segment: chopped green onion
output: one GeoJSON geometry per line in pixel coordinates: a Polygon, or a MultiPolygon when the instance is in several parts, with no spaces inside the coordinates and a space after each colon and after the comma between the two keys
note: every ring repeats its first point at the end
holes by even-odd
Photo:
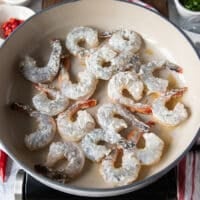
{"type": "Polygon", "coordinates": [[[195,11],[200,11],[200,0],[182,0],[180,1],[184,7],[190,10],[195,11]]]}

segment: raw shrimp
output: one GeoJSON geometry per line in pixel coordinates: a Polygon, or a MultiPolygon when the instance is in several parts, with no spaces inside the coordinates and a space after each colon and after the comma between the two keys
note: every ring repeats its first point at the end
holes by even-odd
{"type": "Polygon", "coordinates": [[[114,186],[121,186],[126,185],[136,180],[138,176],[141,166],[140,162],[137,158],[134,151],[135,147],[134,142],[133,145],[128,144],[126,145],[122,145],[124,146],[119,148],[123,150],[122,161],[121,166],[116,168],[115,163],[117,159],[119,151],[119,149],[115,149],[105,158],[102,161],[100,165],[100,172],[104,180],[108,183],[113,185],[114,186]]]}
{"type": "Polygon", "coordinates": [[[133,55],[129,52],[123,52],[119,54],[117,53],[109,47],[105,45],[103,46],[86,58],[86,63],[87,69],[95,75],[97,79],[109,80],[113,74],[114,74],[119,71],[123,71],[127,70],[131,68],[134,68],[137,63],[132,63],[133,60],[134,62],[133,55]]]}
{"type": "Polygon", "coordinates": [[[96,162],[100,162],[103,158],[104,157],[110,153],[111,149],[109,146],[98,144],[98,143],[103,141],[110,144],[116,144],[121,138],[122,137],[118,134],[114,132],[110,131],[106,131],[102,129],[95,129],[90,132],[83,138],[81,142],[81,146],[87,158],[91,160],[96,162]]]}
{"type": "Polygon", "coordinates": [[[134,102],[141,99],[143,95],[143,90],[144,88],[143,83],[139,78],[137,74],[133,71],[128,71],[126,72],[120,72],[114,75],[110,80],[108,84],[108,96],[114,101],[125,106],[130,108],[132,111],[136,111],[142,113],[151,113],[151,107],[148,105],[140,103],[134,102]],[[126,97],[122,94],[125,89],[131,94],[133,98],[126,97]]]}
{"type": "Polygon", "coordinates": [[[98,81],[94,75],[86,70],[78,74],[79,79],[78,83],[72,83],[69,76],[68,70],[70,66],[70,62],[68,62],[61,70],[59,77],[59,81],[60,89],[61,93],[66,97],[75,100],[80,100],[87,99],[92,96],[96,88],[98,81]]]}
{"type": "Polygon", "coordinates": [[[50,178],[64,183],[69,181],[80,174],[84,166],[85,162],[85,157],[83,152],[79,146],[75,143],[71,142],[55,142],[50,145],[49,152],[47,156],[47,158],[45,166],[40,166],[40,168],[36,165],[36,170],[42,173],[46,176],[50,178]],[[63,167],[63,164],[61,169],[56,169],[54,166],[60,161],[65,159],[67,162],[63,167]],[[43,170],[42,171],[37,170],[38,168],[43,170]]]}
{"type": "Polygon", "coordinates": [[[46,66],[42,67],[38,67],[36,62],[33,58],[29,56],[25,56],[24,60],[20,63],[20,70],[26,79],[32,82],[37,83],[43,83],[50,82],[54,79],[57,74],[59,70],[61,65],[60,63],[62,52],[62,48],[60,40],[54,40],[51,42],[52,50],[52,51],[48,62],[46,66]]]}
{"type": "Polygon", "coordinates": [[[141,148],[136,148],[136,156],[140,161],[142,165],[151,165],[159,161],[162,155],[163,150],[164,148],[164,144],[163,140],[153,133],[146,133],[141,136],[144,138],[145,142],[145,147],[140,149],[141,148]]]}
{"type": "Polygon", "coordinates": [[[30,115],[30,117],[36,118],[36,119],[38,123],[38,129],[34,132],[30,134],[25,136],[25,145],[31,150],[37,150],[46,147],[53,139],[55,135],[56,131],[56,124],[53,118],[47,115],[41,113],[37,111],[35,111],[31,108],[29,106],[18,103],[14,103],[11,105],[14,110],[20,110],[25,112],[30,115]]]}
{"type": "Polygon", "coordinates": [[[182,69],[178,66],[171,63],[167,61],[153,61],[149,63],[141,66],[140,70],[140,74],[142,79],[146,85],[149,91],[149,93],[153,93],[154,92],[158,93],[162,93],[166,92],[168,85],[168,80],[162,79],[154,76],[153,73],[155,70],[162,69],[167,69],[172,70],[178,72],[182,72],[182,69]]]}
{"type": "Polygon", "coordinates": [[[149,126],[144,123],[143,122],[138,120],[133,114],[124,107],[120,106],[122,105],[109,103],[108,104],[104,104],[98,109],[97,114],[98,121],[101,127],[106,130],[111,130],[115,132],[118,132],[125,128],[127,128],[130,124],[134,128],[144,133],[144,132],[148,132],[149,128],[149,126]],[[120,119],[116,117],[115,116],[115,115],[119,115],[125,119],[120,119]]]}
{"type": "Polygon", "coordinates": [[[164,141],[154,133],[151,132],[149,133],[140,134],[139,139],[137,135],[136,137],[134,130],[128,134],[128,139],[132,141],[136,144],[137,144],[140,138],[143,137],[145,141],[145,145],[144,148],[141,148],[135,147],[135,152],[136,156],[140,161],[142,165],[150,165],[154,164],[160,160],[164,147],[164,141]]]}
{"type": "Polygon", "coordinates": [[[32,102],[35,108],[42,113],[50,116],[54,116],[62,112],[68,107],[69,103],[69,99],[63,95],[58,91],[56,91],[53,89],[47,87],[46,85],[38,84],[39,85],[35,85],[36,89],[40,90],[41,92],[37,94],[32,98],[32,102]],[[48,97],[51,96],[51,98],[48,97]]]}
{"type": "Polygon", "coordinates": [[[66,38],[66,46],[69,51],[75,56],[78,56],[83,57],[87,55],[89,55],[91,49],[97,47],[99,43],[98,38],[98,34],[97,30],[93,29],[94,28],[79,26],[81,27],[76,27],[71,30],[68,34],[66,38]],[[85,49],[87,48],[81,46],[81,43],[88,46],[89,49],[85,49]]]}
{"type": "Polygon", "coordinates": [[[118,52],[129,51],[133,53],[137,52],[140,48],[142,44],[142,40],[138,33],[135,32],[131,30],[125,29],[123,30],[119,30],[113,33],[113,34],[109,40],[109,44],[112,48],[113,50],[118,52]]]}
{"type": "Polygon", "coordinates": [[[173,89],[170,91],[162,95],[153,102],[152,107],[153,116],[159,121],[164,124],[170,126],[176,126],[186,119],[187,119],[188,115],[188,113],[183,104],[181,103],[177,103],[173,110],[169,110],[165,105],[172,97],[179,97],[183,95],[183,93],[187,90],[186,86],[185,88],[173,89]]]}
{"type": "Polygon", "coordinates": [[[79,110],[81,109],[85,109],[91,107],[96,106],[96,100],[92,99],[91,99],[89,100],[88,100],[77,102],[73,105],[66,111],[58,115],[57,120],[57,124],[58,130],[62,138],[67,141],[78,141],[85,135],[95,127],[95,122],[91,114],[84,110],[84,111],[79,110]],[[77,117],[76,120],[73,120],[73,116],[77,113],[77,117]]]}

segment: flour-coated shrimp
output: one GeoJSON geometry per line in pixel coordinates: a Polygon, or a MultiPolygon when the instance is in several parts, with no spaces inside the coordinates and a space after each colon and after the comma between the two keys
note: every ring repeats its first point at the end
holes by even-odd
{"type": "Polygon", "coordinates": [[[47,157],[46,164],[47,167],[53,167],[59,160],[63,159],[67,159],[67,165],[65,169],[64,168],[64,173],[68,174],[69,177],[73,177],[78,175],[81,171],[83,168],[85,161],[85,157],[83,152],[79,146],[75,143],[71,142],[67,141],[69,142],[56,142],[51,144],[49,148],[49,152],[47,157]]]}
{"type": "Polygon", "coordinates": [[[124,107],[119,104],[106,103],[108,104],[104,104],[98,109],[97,114],[98,121],[101,127],[106,130],[111,130],[117,132],[121,131],[123,129],[128,127],[129,126],[133,126],[133,128],[134,128],[144,133],[144,132],[148,132],[149,128],[149,126],[144,123],[136,118],[133,114],[124,107]],[[122,119],[115,117],[115,115],[119,115],[124,118],[122,119]]]}
{"type": "Polygon", "coordinates": [[[69,182],[70,180],[74,178],[80,174],[84,166],[85,162],[85,158],[84,154],[82,150],[78,145],[78,144],[71,142],[55,142],[50,145],[45,165],[36,165],[35,168],[38,172],[43,174],[45,176],[63,183],[69,182]],[[54,166],[61,160],[66,160],[66,164],[65,162],[63,166],[58,169],[58,168],[54,166]]]}
{"type": "Polygon", "coordinates": [[[98,81],[94,75],[86,70],[78,74],[79,79],[77,83],[72,83],[72,80],[71,82],[68,70],[70,66],[70,62],[65,62],[67,63],[61,70],[59,77],[59,88],[62,94],[66,97],[70,99],[77,100],[82,100],[87,99],[92,96],[96,88],[98,81]]]}
{"type": "Polygon", "coordinates": [[[168,80],[167,80],[160,78],[154,76],[153,73],[155,70],[162,69],[167,69],[172,70],[178,72],[182,72],[182,69],[178,66],[171,63],[167,61],[163,61],[163,60],[161,61],[153,61],[141,66],[140,70],[140,74],[142,79],[147,87],[150,93],[156,92],[157,93],[162,93],[166,92],[168,85],[168,80]]]}
{"type": "Polygon", "coordinates": [[[67,35],[66,40],[66,46],[69,51],[75,56],[79,56],[82,57],[87,56],[90,52],[91,49],[97,47],[99,43],[98,38],[98,34],[97,30],[93,29],[94,28],[79,26],[81,27],[76,27],[71,30],[67,35]],[[88,48],[83,47],[82,48],[81,43],[85,43],[88,47],[88,48]]]}
{"type": "Polygon", "coordinates": [[[122,162],[120,167],[116,167],[115,164],[116,161],[119,153],[119,149],[115,149],[107,156],[103,159],[100,165],[100,172],[105,182],[106,182],[114,186],[121,186],[126,185],[136,180],[140,171],[141,166],[140,162],[137,158],[134,151],[135,147],[134,142],[133,145],[128,144],[123,146],[119,147],[123,152],[122,158],[122,162]]]}
{"type": "Polygon", "coordinates": [[[95,127],[95,122],[93,118],[90,113],[86,111],[80,109],[85,109],[96,105],[96,100],[92,99],[88,99],[90,100],[86,100],[78,102],[77,102],[70,107],[64,112],[58,115],[57,120],[56,118],[57,123],[57,126],[59,133],[64,140],[69,141],[78,141],[85,135],[95,127]],[[75,120],[73,120],[74,114],[76,114],[77,112],[77,116],[75,120]]]}
{"type": "Polygon", "coordinates": [[[124,71],[134,67],[135,65],[135,63],[130,63],[134,60],[132,60],[133,55],[129,52],[123,52],[119,54],[113,50],[109,47],[105,45],[104,45],[91,54],[90,56],[86,58],[86,65],[88,70],[96,76],[96,78],[105,80],[109,80],[113,74],[114,75],[116,72],[120,71],[124,71]]]}
{"type": "Polygon", "coordinates": [[[142,113],[147,113],[147,114],[151,113],[151,107],[148,105],[140,103],[137,103],[137,101],[141,99],[143,95],[143,91],[144,87],[143,83],[139,78],[137,74],[133,71],[129,71],[125,72],[120,72],[114,75],[109,81],[108,86],[108,91],[107,89],[108,95],[113,101],[126,106],[127,107],[129,107],[132,111],[136,111],[142,113]],[[123,91],[126,90],[131,94],[132,98],[126,97],[123,95],[123,91]]]}
{"type": "Polygon", "coordinates": [[[162,155],[164,147],[164,141],[158,136],[155,133],[151,132],[142,134],[142,132],[139,136],[135,135],[135,132],[133,131],[128,134],[128,139],[129,141],[133,141],[136,145],[138,143],[141,137],[143,137],[145,142],[145,146],[142,148],[135,146],[135,152],[136,156],[140,161],[142,165],[150,165],[154,164],[159,161],[162,155]]]}
{"type": "Polygon", "coordinates": [[[28,135],[26,135],[24,140],[25,142],[25,144],[29,150],[37,150],[45,147],[50,144],[50,143],[53,139],[56,133],[56,125],[55,120],[51,117],[47,115],[41,113],[37,111],[35,111],[30,107],[26,105],[24,105],[20,103],[14,103],[10,106],[15,110],[19,110],[27,113],[31,117],[35,118],[38,123],[38,127],[36,131],[28,135]]]}
{"type": "Polygon", "coordinates": [[[142,44],[142,40],[138,33],[132,30],[124,29],[123,30],[119,30],[113,33],[111,37],[108,42],[112,49],[118,52],[129,51],[133,53],[136,53],[140,48],[142,44]]]}
{"type": "Polygon", "coordinates": [[[155,134],[153,133],[146,133],[141,136],[144,138],[145,142],[145,147],[143,148],[137,148],[136,151],[136,156],[140,161],[142,165],[150,165],[154,164],[159,161],[162,155],[164,147],[164,143],[162,139],[155,134]]]}
{"type": "Polygon", "coordinates": [[[47,87],[47,86],[40,84],[35,85],[35,86],[37,90],[41,91],[41,92],[37,94],[32,98],[32,102],[35,108],[42,113],[45,114],[52,116],[58,115],[58,114],[62,112],[68,107],[69,103],[69,99],[60,93],[60,92],[53,89],[47,87]],[[51,98],[48,97],[50,96],[51,98]]]}
{"type": "Polygon", "coordinates": [[[90,132],[83,138],[81,142],[81,146],[87,158],[95,162],[100,162],[104,157],[110,153],[111,149],[111,148],[105,145],[99,144],[98,143],[103,141],[109,144],[116,144],[121,138],[122,137],[118,134],[114,132],[110,131],[106,131],[102,129],[95,129],[90,132]]]}
{"type": "Polygon", "coordinates": [[[29,56],[25,56],[24,60],[20,63],[20,70],[26,79],[32,82],[37,83],[42,83],[51,82],[56,76],[57,75],[61,65],[60,63],[62,52],[62,48],[60,40],[54,40],[51,42],[52,50],[48,63],[43,67],[38,67],[36,62],[33,58],[29,56]]]}
{"type": "Polygon", "coordinates": [[[188,113],[183,103],[177,103],[173,110],[169,110],[165,105],[170,99],[174,97],[174,98],[181,97],[183,94],[187,89],[185,86],[185,88],[173,89],[171,91],[167,92],[159,97],[153,102],[152,107],[152,111],[153,115],[157,120],[166,125],[171,126],[176,126],[186,119],[187,119],[188,115],[188,113]]]}

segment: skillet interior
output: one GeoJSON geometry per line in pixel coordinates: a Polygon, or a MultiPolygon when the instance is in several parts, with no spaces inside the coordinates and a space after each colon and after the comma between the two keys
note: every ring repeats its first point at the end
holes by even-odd
{"type": "Polygon", "coordinates": [[[76,2],[64,4],[48,10],[33,17],[11,36],[0,51],[0,90],[1,94],[0,105],[0,117],[1,121],[0,130],[0,137],[9,154],[20,163],[22,167],[42,182],[56,189],[78,195],[101,196],[113,195],[129,191],[134,190],[158,178],[159,172],[163,173],[163,171],[178,159],[191,143],[196,135],[199,127],[200,115],[199,96],[200,86],[199,73],[200,75],[199,59],[191,45],[183,35],[167,21],[156,14],[138,6],[122,2],[111,0],[82,0],[76,2]],[[124,187],[113,189],[107,189],[111,186],[105,184],[97,175],[92,175],[93,171],[95,172],[99,169],[87,167],[82,177],[67,185],[63,185],[46,179],[37,174],[33,170],[33,166],[43,156],[40,152],[36,153],[30,152],[25,148],[23,140],[25,134],[29,131],[32,124],[23,114],[10,111],[7,105],[11,102],[18,101],[25,103],[30,103],[32,92],[31,84],[24,80],[18,72],[17,68],[20,58],[29,53],[44,62],[47,58],[50,49],[48,44],[49,40],[56,37],[64,40],[67,32],[73,27],[80,25],[86,25],[95,27],[101,30],[111,30],[121,28],[130,28],[137,31],[146,39],[160,50],[165,57],[183,67],[184,71],[185,82],[189,89],[183,100],[190,110],[190,118],[176,129],[169,129],[162,132],[156,130],[166,142],[166,149],[165,154],[162,159],[156,166],[146,170],[140,175],[139,181],[124,187]],[[157,175],[152,178],[156,173],[157,175]]]}

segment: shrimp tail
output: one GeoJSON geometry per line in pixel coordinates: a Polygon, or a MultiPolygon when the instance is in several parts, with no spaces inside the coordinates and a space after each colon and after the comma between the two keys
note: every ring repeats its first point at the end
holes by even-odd
{"type": "Polygon", "coordinates": [[[39,91],[48,93],[49,90],[47,89],[49,89],[47,85],[38,83],[35,83],[33,84],[35,89],[39,91]]]}
{"type": "Polygon", "coordinates": [[[183,73],[183,68],[172,63],[168,62],[167,61],[166,65],[169,69],[178,73],[183,73]]]}
{"type": "Polygon", "coordinates": [[[43,92],[47,94],[49,94],[47,95],[51,98],[55,98],[58,93],[58,92],[55,88],[48,85],[47,84],[35,83],[34,85],[35,89],[41,92],[43,92]]]}
{"type": "Polygon", "coordinates": [[[151,120],[150,120],[146,122],[147,126],[148,124],[150,128],[151,127],[155,126],[155,122],[151,120]]]}
{"type": "Polygon", "coordinates": [[[138,143],[143,134],[143,132],[136,130],[132,130],[132,131],[128,133],[127,138],[127,140],[133,141],[136,145],[138,143]]]}
{"type": "Polygon", "coordinates": [[[31,112],[33,112],[33,109],[29,106],[22,103],[17,102],[13,102],[10,106],[11,109],[14,110],[23,112],[30,115],[31,112]]]}
{"type": "MultiPolygon", "coordinates": [[[[169,95],[170,93],[172,97],[177,98],[183,96],[183,95],[187,90],[188,88],[187,87],[183,87],[183,88],[174,89],[170,91],[169,90],[169,95]]],[[[168,93],[165,95],[168,96],[168,93]]]]}
{"type": "Polygon", "coordinates": [[[42,165],[38,164],[39,165],[35,165],[34,167],[37,172],[49,178],[57,181],[61,183],[66,183],[70,181],[71,179],[67,174],[62,171],[54,170],[52,170],[52,169],[42,165]]]}
{"type": "Polygon", "coordinates": [[[144,114],[151,114],[152,113],[152,109],[150,105],[143,104],[138,106],[137,105],[135,106],[130,106],[132,107],[128,106],[127,108],[132,112],[136,112],[144,114]]]}
{"type": "Polygon", "coordinates": [[[82,101],[79,103],[81,109],[85,109],[91,107],[93,107],[97,105],[97,100],[95,99],[90,99],[82,101]]]}
{"type": "Polygon", "coordinates": [[[70,117],[72,117],[78,110],[83,109],[84,109],[96,106],[97,104],[97,100],[95,99],[90,99],[86,100],[80,101],[72,105],[68,110],[70,114],[70,117]]]}
{"type": "Polygon", "coordinates": [[[106,31],[99,33],[98,37],[101,39],[106,39],[111,37],[112,36],[112,32],[106,31]]]}
{"type": "Polygon", "coordinates": [[[71,65],[70,58],[68,54],[64,55],[63,55],[61,59],[61,60],[63,67],[66,67],[64,68],[68,71],[70,69],[71,65]]]}

